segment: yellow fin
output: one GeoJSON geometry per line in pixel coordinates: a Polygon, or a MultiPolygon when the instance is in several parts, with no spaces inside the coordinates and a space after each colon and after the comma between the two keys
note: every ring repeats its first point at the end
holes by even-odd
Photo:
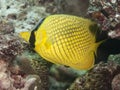
{"type": "Polygon", "coordinates": [[[29,40],[31,32],[26,31],[24,32],[20,32],[19,34],[22,38],[28,42],[29,42],[29,40]]]}

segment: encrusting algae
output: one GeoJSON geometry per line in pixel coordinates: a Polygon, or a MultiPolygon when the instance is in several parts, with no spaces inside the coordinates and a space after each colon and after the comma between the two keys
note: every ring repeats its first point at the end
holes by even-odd
{"type": "Polygon", "coordinates": [[[20,34],[22,38],[23,38],[30,43],[30,44],[34,49],[37,53],[47,60],[53,63],[57,64],[61,64],[72,67],[78,69],[89,69],[94,66],[95,54],[97,50],[97,48],[101,42],[102,40],[101,41],[97,41],[96,39],[96,35],[98,31],[98,27],[97,27],[96,23],[88,19],[85,19],[80,17],[69,15],[65,15],[61,14],[59,15],[52,15],[47,17],[40,21],[36,28],[31,32],[21,32],[20,34]]]}

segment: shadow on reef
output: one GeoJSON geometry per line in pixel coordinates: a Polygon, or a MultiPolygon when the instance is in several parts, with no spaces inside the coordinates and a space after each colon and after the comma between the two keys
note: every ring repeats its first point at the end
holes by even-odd
{"type": "Polygon", "coordinates": [[[101,61],[107,62],[108,58],[108,57],[111,53],[112,55],[119,54],[120,52],[120,40],[116,39],[109,39],[107,40],[100,45],[97,50],[96,60],[96,64],[97,63],[101,61]]]}

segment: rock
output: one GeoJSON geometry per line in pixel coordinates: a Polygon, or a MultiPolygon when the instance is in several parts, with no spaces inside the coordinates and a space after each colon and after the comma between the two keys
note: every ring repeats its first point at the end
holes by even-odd
{"type": "Polygon", "coordinates": [[[17,55],[21,53],[22,51],[22,44],[19,38],[16,36],[12,34],[6,34],[4,35],[0,35],[0,58],[2,59],[9,60],[7,61],[13,60],[16,56],[17,55]]]}
{"type": "Polygon", "coordinates": [[[114,76],[119,74],[120,72],[120,65],[113,62],[108,62],[110,63],[100,63],[96,65],[89,71],[88,72],[87,74],[76,79],[74,83],[73,83],[69,89],[66,90],[112,90],[112,86],[111,83],[113,80],[114,76]]]}
{"type": "Polygon", "coordinates": [[[8,14],[7,18],[10,19],[16,20],[17,19],[17,15],[13,13],[14,14],[8,14]]]}
{"type": "Polygon", "coordinates": [[[112,90],[120,90],[120,74],[119,74],[115,76],[112,81],[112,90]]]}
{"type": "Polygon", "coordinates": [[[12,23],[7,22],[3,21],[0,21],[0,34],[6,34],[13,33],[14,32],[14,28],[12,23]]]}

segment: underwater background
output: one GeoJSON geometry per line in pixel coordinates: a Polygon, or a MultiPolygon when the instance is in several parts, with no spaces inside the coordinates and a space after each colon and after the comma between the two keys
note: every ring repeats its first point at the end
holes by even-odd
{"type": "Polygon", "coordinates": [[[120,90],[120,0],[0,0],[0,90],[120,90]],[[98,25],[102,33],[107,35],[110,39],[115,40],[115,44],[114,42],[101,47],[103,51],[98,55],[102,60],[95,64],[93,68],[89,70],[77,70],[66,66],[53,64],[45,60],[32,49],[31,46],[20,37],[19,38],[19,33],[23,31],[30,31],[36,26],[40,19],[53,14],[66,14],[78,16],[88,18],[96,22],[98,25]],[[105,49],[111,46],[111,50],[105,49]],[[108,52],[104,52],[104,49],[108,50],[108,52]],[[106,53],[110,55],[107,57],[106,58],[106,53]]]}

